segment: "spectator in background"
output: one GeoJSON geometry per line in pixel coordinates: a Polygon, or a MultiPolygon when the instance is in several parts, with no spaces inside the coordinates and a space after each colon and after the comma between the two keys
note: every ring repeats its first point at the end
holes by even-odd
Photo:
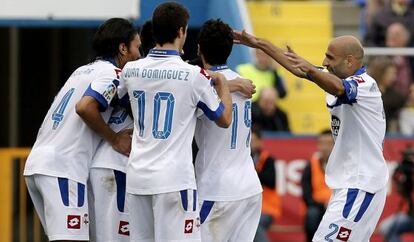
{"type": "Polygon", "coordinates": [[[400,109],[404,106],[405,100],[399,92],[395,90],[394,86],[397,76],[397,70],[395,65],[389,57],[376,57],[371,60],[368,65],[368,73],[377,81],[378,87],[381,91],[386,119],[387,132],[397,132],[398,128],[398,117],[400,109]]]}
{"type": "Polygon", "coordinates": [[[368,26],[370,26],[372,22],[372,20],[374,16],[380,8],[384,6],[384,1],[386,0],[353,0],[355,4],[357,4],[360,8],[360,35],[361,39],[365,38],[368,26]]]}
{"type": "Polygon", "coordinates": [[[256,56],[256,60],[255,64],[241,64],[236,67],[236,71],[242,76],[253,81],[256,86],[257,93],[252,97],[252,101],[256,101],[258,98],[258,94],[263,88],[268,87],[274,87],[278,91],[280,99],[286,97],[286,90],[283,78],[279,74],[275,66],[277,64],[270,57],[261,50],[257,49],[255,51],[256,56]]]}
{"type": "Polygon", "coordinates": [[[330,154],[334,145],[334,141],[330,130],[325,130],[319,134],[317,146],[318,151],[313,155],[310,162],[306,166],[303,173],[301,181],[302,189],[302,196],[307,208],[304,225],[306,234],[307,242],[311,242],[314,235],[325,212],[331,193],[331,191],[325,182],[325,168],[330,154]]]}
{"type": "Polygon", "coordinates": [[[261,89],[259,94],[258,101],[252,103],[252,120],[253,124],[260,126],[261,129],[267,131],[290,131],[289,126],[288,118],[285,112],[277,106],[278,94],[275,88],[271,87],[265,87],[261,89]]]}
{"type": "Polygon", "coordinates": [[[402,200],[400,204],[400,208],[402,211],[394,215],[392,215],[381,223],[380,232],[385,236],[385,241],[390,242],[400,242],[400,236],[404,233],[410,232],[414,232],[414,148],[409,147],[403,151],[403,160],[398,166],[395,171],[393,175],[393,180],[396,185],[397,191],[401,197],[402,200]]]}
{"type": "Polygon", "coordinates": [[[412,34],[414,30],[414,9],[410,4],[410,0],[390,0],[389,3],[385,4],[375,15],[370,26],[368,26],[367,34],[365,40],[366,45],[377,46],[385,46],[385,36],[386,30],[388,26],[395,22],[399,22],[405,25],[409,30],[412,34]]]}
{"type": "Polygon", "coordinates": [[[265,242],[269,241],[267,236],[267,232],[272,224],[280,217],[281,213],[281,203],[280,198],[277,192],[276,185],[276,179],[275,162],[274,158],[270,156],[269,152],[261,149],[262,144],[261,141],[261,135],[260,130],[258,126],[253,125],[251,132],[251,154],[263,189],[262,200],[262,212],[259,224],[254,240],[254,242],[265,242]]]}
{"type": "Polygon", "coordinates": [[[410,89],[409,95],[407,100],[405,106],[401,109],[399,117],[399,125],[400,131],[403,135],[412,136],[414,135],[414,84],[411,84],[410,89]]]}
{"type": "MultiPolygon", "coordinates": [[[[409,88],[411,84],[413,79],[412,75],[414,71],[414,59],[404,56],[392,56],[393,60],[397,69],[397,77],[396,81],[393,86],[397,91],[401,93],[404,98],[408,97],[409,88]]],[[[387,28],[386,35],[386,47],[402,48],[409,47],[410,39],[410,33],[404,25],[400,23],[393,23],[387,28]]]]}

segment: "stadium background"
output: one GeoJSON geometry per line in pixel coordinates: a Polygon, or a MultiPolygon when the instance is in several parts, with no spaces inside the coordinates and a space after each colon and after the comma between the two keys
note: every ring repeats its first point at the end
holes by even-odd
{"type": "MultiPolygon", "coordinates": [[[[29,1],[25,0],[0,0],[0,81],[3,93],[0,97],[0,112],[4,114],[0,120],[0,153],[0,213],[3,217],[0,221],[0,241],[45,241],[41,227],[33,215],[33,209],[21,175],[25,160],[46,112],[55,95],[74,69],[92,60],[93,53],[90,47],[90,41],[97,26],[109,17],[123,17],[131,19],[138,27],[150,17],[155,6],[162,1],[158,0],[145,1],[133,0],[112,1],[108,0],[78,0],[65,2],[46,0],[29,1]]],[[[236,29],[246,29],[281,46],[288,44],[294,47],[297,52],[306,57],[313,63],[318,64],[322,62],[326,46],[332,37],[342,34],[359,35],[359,7],[352,1],[266,1],[222,0],[180,0],[190,11],[191,16],[184,58],[191,59],[196,56],[196,38],[199,28],[204,21],[210,18],[220,18],[236,29]]],[[[315,136],[321,129],[329,127],[329,117],[324,105],[324,93],[312,83],[296,78],[280,68],[281,73],[285,77],[289,95],[279,103],[288,114],[293,134],[265,133],[265,146],[279,160],[276,162],[278,190],[282,196],[283,206],[282,218],[272,226],[272,238],[276,241],[303,241],[302,225],[303,207],[300,198],[301,192],[299,184],[301,173],[306,161],[316,149],[315,136]]],[[[409,144],[414,145],[412,137],[391,136],[386,139],[384,152],[391,172],[401,158],[400,153],[409,144]]],[[[252,53],[248,48],[236,46],[229,61],[229,66],[233,68],[238,64],[252,62],[252,53]]],[[[383,217],[397,211],[398,199],[390,183],[389,190],[390,194],[383,217]]],[[[377,234],[372,241],[382,241],[377,234]]]]}

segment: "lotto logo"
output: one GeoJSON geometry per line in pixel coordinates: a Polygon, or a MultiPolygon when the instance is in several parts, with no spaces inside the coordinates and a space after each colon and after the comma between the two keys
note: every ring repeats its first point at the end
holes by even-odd
{"type": "Polygon", "coordinates": [[[70,229],[80,229],[81,223],[80,224],[81,218],[81,216],[79,215],[68,215],[67,218],[67,228],[70,229]]]}
{"type": "Polygon", "coordinates": [[[190,233],[194,232],[193,231],[193,226],[194,220],[192,219],[188,219],[190,220],[185,220],[185,225],[184,232],[185,234],[190,233]]]}
{"type": "Polygon", "coordinates": [[[120,221],[119,226],[118,234],[119,232],[119,234],[128,236],[130,235],[129,230],[129,222],[125,221],[120,221]]]}
{"type": "Polygon", "coordinates": [[[349,238],[352,230],[350,229],[344,228],[346,227],[341,227],[339,230],[338,234],[336,238],[341,241],[348,241],[349,238]]]}

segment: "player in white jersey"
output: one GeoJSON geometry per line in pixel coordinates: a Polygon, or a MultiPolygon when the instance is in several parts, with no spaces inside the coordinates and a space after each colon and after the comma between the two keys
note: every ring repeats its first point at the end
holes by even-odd
{"type": "Polygon", "coordinates": [[[86,183],[88,175],[88,167],[102,137],[109,141],[114,148],[125,155],[129,153],[131,139],[128,132],[114,133],[107,124],[112,111],[110,104],[112,100],[116,95],[116,88],[119,83],[118,76],[123,65],[130,60],[138,59],[140,42],[137,32],[129,21],[122,19],[110,19],[100,26],[94,37],[93,44],[94,49],[97,53],[96,61],[78,68],[69,78],[56,96],[41,126],[35,143],[27,160],[24,173],[29,192],[49,240],[61,240],[72,241],[89,239],[88,212],[87,190],[86,183]],[[82,119],[87,118],[88,126],[82,119]]]}
{"type": "MultiPolygon", "coordinates": [[[[229,242],[253,241],[261,213],[261,196],[262,188],[250,154],[251,101],[239,92],[232,92],[232,125],[227,129],[223,129],[215,125],[204,115],[200,117],[197,123],[195,136],[199,150],[197,154],[195,165],[198,191],[201,205],[200,212],[201,231],[202,241],[229,242]]],[[[232,50],[233,42],[232,29],[220,20],[208,20],[201,28],[198,39],[199,52],[204,68],[221,73],[229,80],[240,76],[226,66],[226,61],[232,50]]]]}
{"type": "Polygon", "coordinates": [[[385,119],[381,94],[374,79],[367,74],[363,62],[363,48],[359,40],[352,36],[343,36],[333,39],[328,46],[323,63],[329,73],[314,66],[295,53],[289,48],[285,51],[262,39],[255,37],[244,32],[234,32],[236,41],[263,50],[291,72],[299,77],[306,78],[315,83],[328,93],[327,100],[327,105],[331,113],[331,126],[335,144],[329,159],[325,175],[327,185],[333,190],[327,209],[312,241],[369,241],[384,207],[386,196],[386,186],[389,176],[382,150],[385,133],[385,119]]]}
{"type": "Polygon", "coordinates": [[[180,58],[179,53],[182,49],[186,38],[187,24],[189,16],[187,9],[175,2],[168,2],[159,5],[154,11],[152,18],[154,37],[157,46],[150,51],[146,58],[128,63],[123,70],[119,88],[120,97],[129,94],[134,120],[134,131],[131,152],[127,168],[127,199],[130,216],[130,235],[132,241],[200,241],[195,175],[192,163],[191,142],[194,135],[197,107],[203,110],[209,118],[221,126],[228,127],[231,122],[231,98],[224,77],[217,73],[213,82],[203,69],[187,64],[180,58]],[[211,83],[215,84],[218,96],[212,87],[211,83]]]}
{"type": "MultiPolygon", "coordinates": [[[[126,177],[126,169],[128,157],[116,151],[112,148],[111,144],[106,141],[102,140],[92,160],[89,173],[88,190],[88,196],[90,219],[90,236],[91,241],[129,241],[129,219],[127,205],[125,201],[126,177]]],[[[108,122],[111,128],[115,132],[133,128],[133,121],[129,116],[126,110],[122,108],[117,108],[112,114],[108,122]]]]}

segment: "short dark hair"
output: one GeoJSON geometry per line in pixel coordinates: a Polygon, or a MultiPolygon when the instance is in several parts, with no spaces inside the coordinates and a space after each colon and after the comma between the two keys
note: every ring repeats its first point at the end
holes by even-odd
{"type": "Polygon", "coordinates": [[[119,50],[119,44],[123,43],[129,48],[131,42],[135,37],[138,32],[130,21],[120,18],[111,18],[106,21],[101,25],[100,25],[93,38],[92,45],[93,48],[96,53],[96,58],[110,58],[114,57],[118,54],[119,50]]]}
{"type": "Polygon", "coordinates": [[[225,64],[232,50],[233,44],[233,35],[232,30],[230,26],[219,19],[210,19],[203,24],[199,33],[198,39],[198,43],[200,47],[200,50],[206,62],[211,65],[218,65],[225,64]]]}
{"type": "Polygon", "coordinates": [[[160,45],[164,45],[166,43],[173,43],[176,38],[177,38],[179,29],[183,28],[185,32],[189,17],[189,13],[187,9],[182,5],[178,3],[174,2],[167,2],[157,6],[153,13],[152,18],[153,31],[155,42],[160,45]]]}
{"type": "Polygon", "coordinates": [[[153,29],[152,22],[151,20],[147,20],[143,25],[141,28],[140,35],[141,43],[142,55],[145,56],[148,54],[150,49],[154,48],[155,44],[155,42],[153,34],[153,29]]]}
{"type": "Polygon", "coordinates": [[[251,127],[251,133],[256,135],[259,138],[263,137],[262,136],[262,130],[260,126],[261,125],[253,124],[251,127]]]}
{"type": "Polygon", "coordinates": [[[322,130],[319,134],[319,136],[326,135],[332,135],[332,131],[329,129],[326,129],[322,130]]]}

